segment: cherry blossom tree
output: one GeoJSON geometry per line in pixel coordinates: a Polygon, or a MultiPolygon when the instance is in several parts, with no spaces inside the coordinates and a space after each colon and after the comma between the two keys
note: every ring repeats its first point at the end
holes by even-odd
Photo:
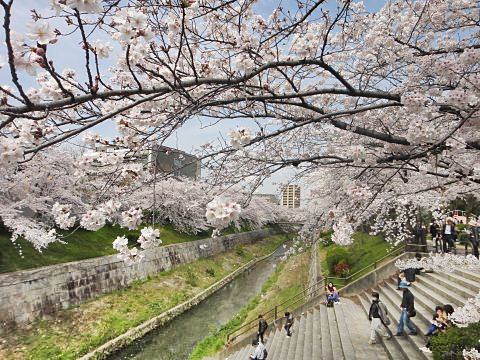
{"type": "MultiPolygon", "coordinates": [[[[113,168],[109,178],[126,178],[125,183],[138,181],[134,164],[124,163],[125,157],[117,155],[119,148],[130,154],[139,154],[168,139],[195,117],[210,120],[212,125],[241,120],[250,124],[231,129],[225,141],[210,142],[197,150],[212,186],[222,186],[248,182],[254,190],[262,181],[285,168],[294,167],[300,175],[309,178],[318,197],[307,221],[308,230],[335,224],[335,239],[346,244],[353,228],[367,219],[376,218],[374,229],[382,230],[393,243],[406,237],[412,209],[419,205],[435,208],[454,196],[478,193],[480,134],[479,118],[480,54],[478,17],[479,3],[472,0],[443,0],[391,1],[374,11],[355,1],[298,0],[279,5],[266,15],[255,0],[141,0],[50,0],[50,11],[32,9],[32,20],[25,37],[15,31],[12,0],[0,0],[3,12],[5,65],[10,80],[0,87],[2,94],[0,129],[0,162],[3,178],[13,177],[23,165],[49,155],[48,150],[85,136],[85,145],[93,149],[84,153],[81,165],[98,163],[113,168]],[[83,61],[82,69],[60,69],[51,49],[69,41],[78,41],[77,53],[83,61]],[[98,135],[86,135],[89,129],[106,122],[114,122],[120,136],[107,140],[98,135]]],[[[109,218],[98,203],[79,220],[88,228],[96,229],[109,218]]],[[[55,209],[60,227],[71,224],[70,202],[62,201],[55,209]]],[[[133,228],[141,223],[134,209],[122,209],[123,224],[133,228]]],[[[218,211],[219,219],[226,213],[218,211]]]]}

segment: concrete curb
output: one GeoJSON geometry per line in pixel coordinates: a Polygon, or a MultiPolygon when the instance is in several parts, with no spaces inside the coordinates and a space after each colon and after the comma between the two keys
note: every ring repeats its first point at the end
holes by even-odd
{"type": "Polygon", "coordinates": [[[259,262],[271,256],[274,252],[251,261],[243,265],[222,279],[215,283],[192,298],[141,324],[129,330],[123,334],[107,342],[94,350],[79,358],[79,360],[102,359],[137,340],[156,328],[162,326],[196,305],[229,283],[238,276],[251,268],[259,262]]]}

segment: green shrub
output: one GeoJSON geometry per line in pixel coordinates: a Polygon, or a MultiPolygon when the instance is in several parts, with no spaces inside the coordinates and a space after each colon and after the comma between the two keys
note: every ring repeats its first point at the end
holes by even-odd
{"type": "Polygon", "coordinates": [[[342,277],[347,277],[350,273],[351,268],[350,267],[344,260],[342,260],[334,266],[334,271],[336,275],[340,275],[342,277]]]}
{"type": "Polygon", "coordinates": [[[198,286],[197,285],[197,277],[190,266],[186,268],[186,283],[191,286],[194,287],[198,286]]]}
{"type": "Polygon", "coordinates": [[[463,328],[453,328],[449,329],[445,332],[432,337],[431,341],[433,356],[435,360],[442,360],[446,359],[453,360],[459,360],[463,359],[462,353],[463,349],[471,349],[473,346],[479,349],[480,345],[479,341],[480,337],[480,323],[476,323],[463,328]]]}
{"type": "Polygon", "coordinates": [[[207,268],[205,271],[207,275],[211,277],[215,277],[215,270],[212,268],[207,268]]]}
{"type": "Polygon", "coordinates": [[[338,263],[343,262],[349,265],[350,265],[349,254],[349,253],[346,248],[336,246],[332,246],[328,248],[326,256],[326,260],[329,272],[334,274],[335,270],[335,267],[338,263]]]}

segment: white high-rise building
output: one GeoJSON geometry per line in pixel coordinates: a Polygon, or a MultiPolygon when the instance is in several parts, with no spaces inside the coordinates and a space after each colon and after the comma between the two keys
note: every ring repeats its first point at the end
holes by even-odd
{"type": "Polygon", "coordinates": [[[291,184],[284,187],[283,191],[281,204],[288,207],[289,208],[296,208],[300,207],[300,186],[291,184]]]}

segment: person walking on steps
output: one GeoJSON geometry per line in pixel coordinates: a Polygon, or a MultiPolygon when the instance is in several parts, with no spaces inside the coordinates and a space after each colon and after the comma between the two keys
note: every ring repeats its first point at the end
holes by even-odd
{"type": "Polygon", "coordinates": [[[372,292],[372,301],[369,312],[370,328],[370,337],[369,344],[372,345],[377,343],[377,333],[381,336],[385,337],[388,341],[391,337],[388,327],[390,320],[388,316],[388,311],[386,307],[379,299],[379,294],[376,292],[372,292]]]}
{"type": "Polygon", "coordinates": [[[263,315],[260,314],[258,317],[259,321],[258,331],[258,335],[257,339],[259,339],[262,343],[266,343],[264,341],[264,335],[268,327],[268,325],[264,318],[263,320],[263,315]]]}
{"type": "Polygon", "coordinates": [[[403,292],[402,302],[400,306],[401,310],[401,314],[400,317],[399,322],[395,336],[404,336],[404,326],[406,326],[410,331],[409,335],[417,335],[417,330],[415,326],[411,323],[410,318],[415,316],[416,312],[414,306],[414,297],[408,288],[407,283],[402,281],[399,285],[399,287],[403,292]]]}
{"type": "Polygon", "coordinates": [[[284,327],[286,331],[286,335],[287,337],[291,337],[291,328],[293,324],[293,315],[289,312],[285,312],[286,323],[285,323],[284,327]]]}
{"type": "Polygon", "coordinates": [[[254,353],[248,357],[251,360],[266,360],[267,358],[267,353],[268,355],[266,348],[262,342],[254,339],[252,342],[252,346],[255,347],[254,353]]]}

